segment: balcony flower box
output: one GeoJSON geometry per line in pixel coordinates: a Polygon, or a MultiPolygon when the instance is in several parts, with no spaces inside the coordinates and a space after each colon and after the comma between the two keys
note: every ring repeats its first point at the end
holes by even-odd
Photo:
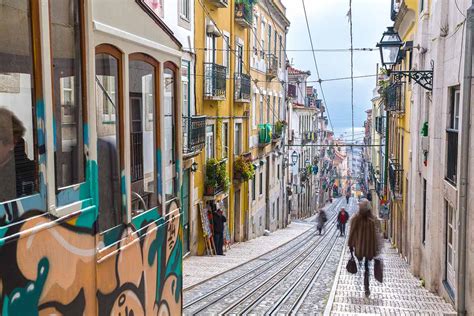
{"type": "Polygon", "coordinates": [[[247,181],[251,179],[255,176],[255,168],[251,161],[248,159],[241,156],[240,156],[235,160],[234,165],[234,180],[235,180],[239,182],[243,182],[247,181]]]}

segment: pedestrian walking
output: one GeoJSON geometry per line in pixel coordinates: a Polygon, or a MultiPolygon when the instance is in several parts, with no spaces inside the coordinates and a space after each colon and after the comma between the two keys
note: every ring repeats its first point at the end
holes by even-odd
{"type": "Polygon", "coordinates": [[[382,247],[381,241],[378,230],[378,222],[371,212],[371,203],[366,199],[362,199],[359,204],[359,211],[352,217],[348,243],[351,254],[351,258],[353,258],[354,254],[361,264],[364,259],[364,284],[365,294],[368,298],[370,294],[369,283],[369,262],[379,255],[382,247]]]}
{"type": "Polygon", "coordinates": [[[213,211],[213,215],[214,241],[217,255],[224,255],[223,250],[223,246],[224,242],[223,238],[224,234],[224,223],[226,222],[226,218],[223,213],[221,209],[220,209],[216,211],[213,211]]]}
{"type": "Polygon", "coordinates": [[[351,195],[351,191],[349,187],[346,192],[346,204],[349,204],[349,202],[351,195]]]}
{"type": "Polygon", "coordinates": [[[316,220],[317,226],[317,230],[319,233],[319,235],[321,235],[324,228],[324,224],[325,224],[327,220],[327,216],[325,211],[322,209],[320,209],[317,216],[316,220]]]}
{"type": "Polygon", "coordinates": [[[349,218],[349,214],[346,212],[345,208],[341,208],[341,209],[338,214],[337,219],[338,227],[340,231],[340,236],[345,236],[345,232],[346,224],[347,223],[349,218]]]}

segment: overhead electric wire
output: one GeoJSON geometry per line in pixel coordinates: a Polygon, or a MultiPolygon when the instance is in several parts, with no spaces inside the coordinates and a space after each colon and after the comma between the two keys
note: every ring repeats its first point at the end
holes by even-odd
{"type": "MultiPolygon", "coordinates": [[[[307,83],[313,83],[326,82],[339,81],[355,79],[361,79],[373,77],[377,77],[376,76],[375,74],[371,75],[365,75],[350,77],[344,77],[325,79],[314,80],[310,80],[304,81],[307,83]]],[[[266,83],[275,82],[272,80],[265,80],[253,79],[253,82],[259,83],[263,83],[268,82],[266,83]]],[[[207,75],[203,74],[190,74],[199,77],[207,77],[207,75]]],[[[280,83],[288,83],[285,81],[280,81],[280,83]]],[[[225,79],[233,79],[232,77],[228,77],[225,79]]]]}
{"type": "Polygon", "coordinates": [[[323,88],[322,83],[319,79],[321,78],[320,75],[318,66],[314,49],[314,45],[313,42],[310,28],[306,9],[305,4],[305,0],[301,0],[303,5],[304,12],[307,28],[308,33],[312,50],[312,53],[318,79],[321,92],[328,116],[328,119],[332,130],[334,130],[334,128],[331,120],[330,115],[328,104],[326,100],[323,88]]]}
{"type": "Polygon", "coordinates": [[[351,103],[352,125],[352,137],[354,140],[354,125],[355,127],[354,120],[354,64],[353,43],[353,31],[352,10],[352,0],[349,0],[349,10],[348,14],[349,18],[350,32],[351,62],[351,103]]]}
{"type": "MultiPolygon", "coordinates": [[[[276,52],[281,52],[279,51],[286,52],[326,52],[330,53],[337,52],[351,52],[351,50],[357,52],[378,52],[378,48],[339,48],[317,49],[289,49],[283,48],[285,49],[277,49],[276,52]]],[[[236,52],[236,50],[234,49],[229,49],[221,48],[223,49],[216,48],[215,51],[232,51],[236,52]]],[[[204,48],[200,47],[202,48],[192,48],[195,50],[201,50],[205,51],[212,50],[208,48],[204,48]]],[[[267,50],[264,49],[260,51],[262,51],[265,53],[270,54],[274,52],[275,51],[267,50]]],[[[241,50],[247,52],[252,52],[254,51],[253,47],[252,49],[247,49],[241,50]]],[[[183,48],[183,50],[187,50],[190,51],[193,49],[189,48],[183,48]]]]}

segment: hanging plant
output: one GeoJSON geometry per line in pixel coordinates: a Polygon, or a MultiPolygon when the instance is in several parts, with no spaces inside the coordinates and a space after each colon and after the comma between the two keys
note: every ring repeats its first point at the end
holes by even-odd
{"type": "Polygon", "coordinates": [[[253,164],[247,159],[246,159],[241,156],[235,160],[234,165],[234,179],[242,181],[247,181],[253,178],[255,174],[255,168],[253,164]]]}
{"type": "Polygon", "coordinates": [[[205,181],[206,191],[207,194],[212,195],[219,191],[227,192],[230,187],[230,181],[229,177],[227,173],[226,164],[218,161],[217,159],[212,158],[207,161],[206,166],[206,177],[205,181]]]}

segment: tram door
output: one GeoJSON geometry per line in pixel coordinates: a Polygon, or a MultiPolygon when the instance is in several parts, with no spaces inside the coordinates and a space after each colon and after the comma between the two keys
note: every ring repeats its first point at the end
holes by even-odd
{"type": "Polygon", "coordinates": [[[455,226],[456,214],[455,209],[447,201],[446,204],[446,257],[446,280],[451,288],[455,293],[455,261],[456,251],[455,242],[456,230],[455,226]]]}

